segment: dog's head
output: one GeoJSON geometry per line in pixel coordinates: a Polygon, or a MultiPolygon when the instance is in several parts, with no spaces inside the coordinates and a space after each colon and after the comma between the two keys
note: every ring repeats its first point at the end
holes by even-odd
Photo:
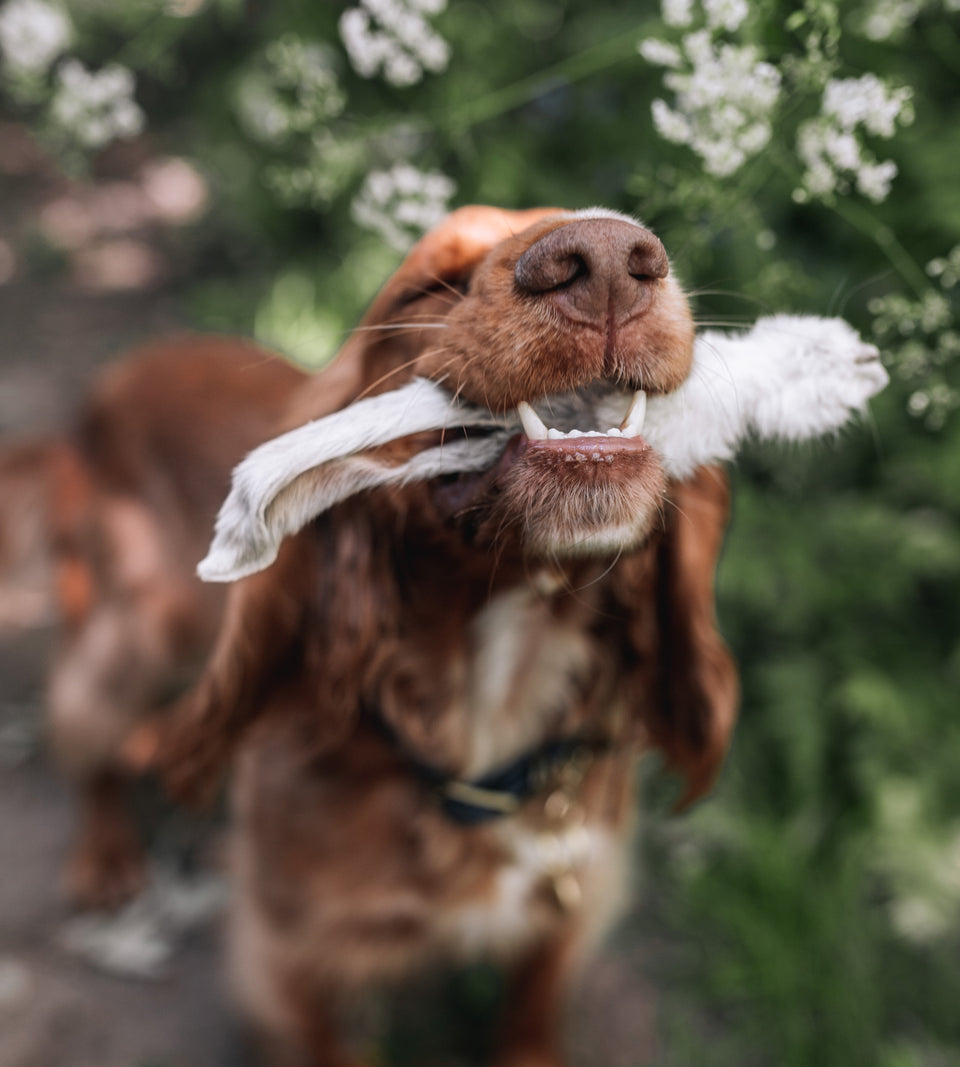
{"type": "Polygon", "coordinates": [[[659,457],[642,436],[647,396],[673,392],[691,371],[694,325],[659,238],[631,218],[606,210],[510,212],[481,206],[455,211],[416,246],[379,296],[335,363],[302,396],[290,425],[317,420],[257,450],[239,470],[203,576],[229,580],[269,564],[281,538],[341,499],[377,484],[439,478],[435,499],[438,507],[466,520],[479,543],[512,537],[524,554],[554,558],[611,553],[638,546],[651,531],[662,504],[667,480],[659,457]]]}

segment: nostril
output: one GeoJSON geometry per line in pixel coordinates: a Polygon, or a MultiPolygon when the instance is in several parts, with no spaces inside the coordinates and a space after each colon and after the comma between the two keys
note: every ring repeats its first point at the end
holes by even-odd
{"type": "Polygon", "coordinates": [[[555,242],[542,241],[530,249],[518,260],[515,269],[515,279],[522,290],[535,294],[544,293],[570,285],[576,280],[590,273],[586,259],[578,252],[556,247],[555,242]]]}
{"type": "Polygon", "coordinates": [[[665,278],[669,271],[668,260],[662,243],[650,234],[649,238],[637,243],[630,252],[627,262],[627,273],[639,281],[665,278]]]}
{"type": "Polygon", "coordinates": [[[580,255],[574,254],[558,261],[554,280],[552,284],[552,288],[562,288],[589,274],[590,270],[586,260],[580,255]]]}

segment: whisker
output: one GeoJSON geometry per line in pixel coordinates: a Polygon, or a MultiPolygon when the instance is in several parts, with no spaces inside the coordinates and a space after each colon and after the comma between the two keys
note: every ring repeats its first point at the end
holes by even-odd
{"type": "MultiPolygon", "coordinates": [[[[449,291],[452,295],[458,301],[462,299],[464,295],[463,291],[459,289],[441,276],[437,274],[431,274],[430,277],[433,282],[442,286],[449,291]]],[[[423,293],[431,292],[430,288],[424,288],[423,293]]],[[[438,296],[442,295],[434,290],[433,295],[438,296]]]]}
{"type": "Polygon", "coordinates": [[[350,330],[347,334],[384,331],[409,331],[425,329],[447,329],[447,322],[400,322],[365,326],[359,325],[350,330]]]}
{"type": "Polygon", "coordinates": [[[892,276],[895,271],[888,269],[877,273],[850,289],[848,293],[842,298],[836,312],[837,317],[844,317],[847,305],[854,296],[873,285],[885,280],[892,276]]]}
{"type": "Polygon", "coordinates": [[[758,297],[751,295],[729,290],[711,288],[685,289],[686,295],[691,298],[706,296],[722,296],[753,304],[759,307],[768,307],[768,302],[758,297]]]}
{"type": "Polygon", "coordinates": [[[704,327],[748,327],[753,325],[754,320],[746,317],[739,317],[729,316],[727,317],[718,317],[710,319],[704,319],[694,318],[694,325],[699,328],[704,327]]]}
{"type": "Polygon", "coordinates": [[[689,518],[688,513],[684,511],[676,501],[670,498],[666,498],[661,505],[661,518],[665,521],[666,517],[663,513],[662,508],[668,507],[672,508],[679,515],[684,518],[689,518]]]}
{"type": "Polygon", "coordinates": [[[370,394],[370,392],[395,375],[404,371],[417,364],[419,355],[409,360],[388,371],[371,383],[357,396],[357,400],[362,399],[370,394]]]}
{"type": "Polygon", "coordinates": [[[506,548],[505,541],[501,540],[499,534],[502,530],[498,534],[494,544],[495,546],[493,560],[487,591],[487,602],[492,601],[493,593],[494,582],[506,548]]]}
{"type": "Polygon", "coordinates": [[[624,548],[620,545],[615,556],[599,575],[575,589],[574,592],[579,593],[589,588],[593,585],[598,584],[610,574],[619,562],[624,553],[624,548]]]}
{"type": "MultiPolygon", "coordinates": [[[[457,383],[454,392],[455,399],[459,400],[463,389],[463,379],[464,373],[480,358],[482,354],[478,353],[462,362],[460,368],[457,378],[457,383]]],[[[451,362],[458,357],[454,356],[451,362]]]]}

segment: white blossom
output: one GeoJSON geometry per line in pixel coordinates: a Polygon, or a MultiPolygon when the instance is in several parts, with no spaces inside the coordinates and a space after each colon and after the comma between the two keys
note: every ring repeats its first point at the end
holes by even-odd
{"type": "Polygon", "coordinates": [[[856,21],[861,32],[867,37],[873,40],[884,40],[893,39],[901,35],[904,30],[912,24],[928,0],[874,0],[859,10],[856,21]]]}
{"type": "Polygon", "coordinates": [[[897,123],[904,124],[912,121],[911,91],[908,87],[892,88],[871,73],[858,78],[832,79],[825,86],[820,116],[800,124],[797,142],[798,154],[805,168],[802,187],[795,195],[798,200],[811,196],[821,198],[836,192],[846,192],[852,183],[861,194],[878,204],[887,197],[898,167],[891,160],[878,162],[873,153],[862,143],[860,131],[887,139],[894,135],[897,123]]]}
{"type": "Polygon", "coordinates": [[[676,46],[668,42],[652,38],[646,38],[638,44],[638,51],[650,64],[674,68],[680,67],[683,60],[682,52],[676,46]]]}
{"type": "Polygon", "coordinates": [[[877,203],[882,202],[889,194],[892,182],[897,173],[897,165],[892,161],[889,160],[877,163],[865,163],[861,165],[856,174],[856,182],[858,190],[865,196],[877,203]]]}
{"type": "Polygon", "coordinates": [[[345,11],[339,21],[340,35],[354,70],[363,77],[371,78],[380,73],[391,84],[398,87],[409,86],[421,80],[426,71],[437,73],[445,69],[449,61],[450,46],[429,24],[427,17],[438,13],[444,9],[447,0],[361,0],[360,4],[345,11]]]}
{"type": "Polygon", "coordinates": [[[292,134],[309,132],[342,112],[347,100],[337,78],[333,53],[323,45],[286,35],[268,45],[258,62],[243,75],[236,89],[234,103],[242,122],[252,136],[265,143],[280,143],[292,134]]]}
{"type": "Polygon", "coordinates": [[[926,271],[930,277],[939,279],[940,285],[945,289],[953,289],[960,281],[960,245],[956,245],[945,257],[939,257],[927,262],[926,271]]]}
{"type": "Polygon", "coordinates": [[[9,0],[0,10],[0,50],[5,64],[12,70],[22,74],[43,75],[56,58],[66,49],[72,38],[72,26],[65,12],[44,0],[9,0]]]}
{"type": "Polygon", "coordinates": [[[656,129],[664,139],[676,143],[685,144],[689,143],[693,135],[691,125],[685,116],[671,108],[661,99],[655,99],[651,106],[652,115],[656,129]]]}
{"type": "Polygon", "coordinates": [[[240,80],[235,93],[234,104],[243,126],[255,139],[264,143],[278,143],[284,140],[290,130],[289,116],[286,108],[268,79],[250,72],[240,80]]]}
{"type": "Polygon", "coordinates": [[[703,6],[708,26],[714,29],[723,29],[729,32],[737,30],[749,13],[749,6],[746,0],[703,0],[703,6]]]}
{"type": "Polygon", "coordinates": [[[823,115],[835,119],[838,127],[851,131],[856,125],[863,125],[869,133],[886,138],[894,136],[896,119],[906,123],[913,119],[909,104],[913,91],[907,87],[892,89],[873,74],[868,73],[859,78],[831,79],[825,87],[822,109],[823,115]]]}
{"type": "Polygon", "coordinates": [[[405,252],[421,234],[439,222],[447,212],[455,187],[451,179],[439,172],[423,172],[408,164],[400,164],[387,171],[380,170],[369,173],[360,191],[351,203],[351,215],[358,224],[379,234],[386,242],[399,251],[405,252]]]}
{"type": "Polygon", "coordinates": [[[115,64],[95,73],[88,71],[78,60],[70,60],[62,65],[57,73],[58,86],[51,103],[50,114],[54,123],[88,149],[100,148],[115,139],[135,136],[144,126],[144,114],[133,98],[134,76],[130,70],[115,64]]]}
{"type": "Polygon", "coordinates": [[[662,0],[661,9],[664,22],[672,26],[689,26],[692,20],[692,0],[662,0]]]}
{"type": "Polygon", "coordinates": [[[960,11],[960,0],[870,0],[853,13],[852,26],[856,31],[873,40],[882,41],[896,41],[909,28],[924,11],[941,8],[948,12],[960,11]]]}
{"type": "Polygon", "coordinates": [[[652,114],[656,129],[666,140],[688,145],[701,157],[708,172],[718,177],[729,176],[767,144],[772,133],[771,117],[779,96],[781,77],[776,68],[761,60],[757,48],[716,43],[707,29],[686,35],[682,43],[684,66],[666,73],[664,82],[676,95],[674,107],[661,99],[653,101],[652,114]]]}

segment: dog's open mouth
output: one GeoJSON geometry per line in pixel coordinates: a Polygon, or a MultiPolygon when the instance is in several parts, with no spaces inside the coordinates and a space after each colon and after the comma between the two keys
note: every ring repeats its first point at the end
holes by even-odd
{"type": "Polygon", "coordinates": [[[544,412],[543,418],[533,405],[524,401],[518,405],[517,411],[526,439],[532,447],[554,450],[569,462],[612,462],[617,454],[627,451],[645,450],[650,447],[641,435],[645,420],[647,397],[645,391],[639,390],[631,394],[618,390],[600,396],[572,393],[560,398],[547,398],[540,405],[544,412]],[[581,429],[592,422],[596,425],[607,425],[607,429],[581,429]]]}
{"type": "Polygon", "coordinates": [[[443,486],[443,503],[455,505],[455,513],[475,524],[478,538],[505,536],[507,531],[516,530],[526,551],[555,558],[614,552],[639,544],[650,533],[660,509],[667,482],[658,452],[642,434],[646,422],[647,395],[643,390],[627,391],[617,383],[601,380],[574,391],[522,402],[505,417],[507,442],[502,432],[497,441],[506,445],[494,466],[485,472],[465,473],[443,486]]]}

